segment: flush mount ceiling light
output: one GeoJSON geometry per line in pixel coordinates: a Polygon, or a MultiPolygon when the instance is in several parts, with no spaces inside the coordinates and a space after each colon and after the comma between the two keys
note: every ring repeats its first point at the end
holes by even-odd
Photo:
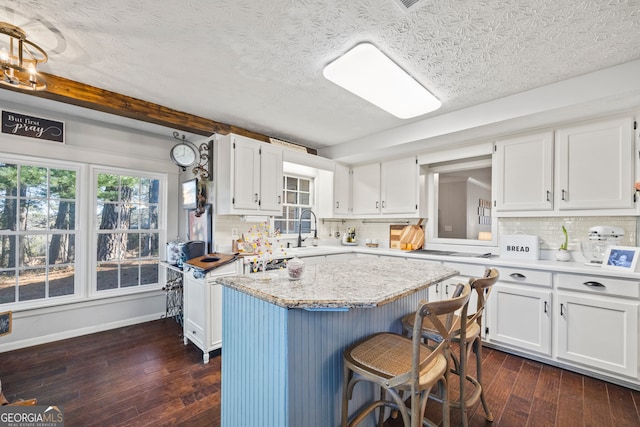
{"type": "Polygon", "coordinates": [[[421,115],[437,109],[441,106],[441,102],[414,79],[374,46],[369,43],[361,43],[325,67],[323,73],[324,77],[347,90],[394,115],[399,118],[406,119],[421,115]]]}
{"type": "Polygon", "coordinates": [[[27,39],[26,34],[21,28],[4,22],[0,22],[0,65],[3,74],[0,83],[1,84],[15,88],[31,90],[44,90],[47,86],[44,80],[37,72],[37,64],[46,62],[48,59],[46,52],[41,48],[27,39]]]}

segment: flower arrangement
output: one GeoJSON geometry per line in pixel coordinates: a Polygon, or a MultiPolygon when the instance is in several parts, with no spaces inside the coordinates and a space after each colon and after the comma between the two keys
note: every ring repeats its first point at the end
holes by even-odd
{"type": "Polygon", "coordinates": [[[276,229],[272,229],[269,223],[265,221],[250,228],[246,237],[246,240],[250,245],[253,250],[253,258],[251,259],[253,264],[253,271],[257,272],[259,268],[263,273],[266,269],[266,264],[274,259],[274,254],[286,255],[283,244],[279,241],[280,232],[276,229]]]}

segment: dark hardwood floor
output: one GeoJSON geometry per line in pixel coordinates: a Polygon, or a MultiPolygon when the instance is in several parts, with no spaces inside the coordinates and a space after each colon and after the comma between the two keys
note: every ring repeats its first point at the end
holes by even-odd
{"type": "MultiPolygon", "coordinates": [[[[67,426],[220,426],[220,377],[221,357],[214,352],[208,365],[202,363],[201,352],[192,345],[182,346],[181,328],[171,319],[161,320],[0,354],[0,376],[5,396],[11,401],[20,398],[37,398],[40,403],[63,406],[67,426]]],[[[483,366],[489,403],[495,418],[493,423],[486,422],[481,406],[477,405],[470,411],[470,425],[499,427],[580,426],[640,426],[640,392],[629,389],[493,350],[485,348],[483,366]]],[[[441,418],[439,405],[430,402],[427,410],[430,417],[439,422],[441,418]]],[[[453,425],[458,425],[460,420],[458,410],[451,411],[453,425]]],[[[400,426],[402,422],[392,420],[387,423],[388,427],[400,426]]],[[[452,393],[456,394],[457,386],[452,384],[452,393]]]]}

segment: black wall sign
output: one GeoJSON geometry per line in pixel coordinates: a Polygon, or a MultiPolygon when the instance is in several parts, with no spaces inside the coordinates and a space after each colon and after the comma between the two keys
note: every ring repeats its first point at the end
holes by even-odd
{"type": "Polygon", "coordinates": [[[12,112],[2,110],[2,133],[12,134],[39,139],[60,142],[64,142],[64,122],[59,122],[12,112]]]}

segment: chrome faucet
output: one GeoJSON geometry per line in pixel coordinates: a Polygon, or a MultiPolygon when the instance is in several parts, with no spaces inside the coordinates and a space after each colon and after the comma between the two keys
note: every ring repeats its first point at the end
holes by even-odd
{"type": "Polygon", "coordinates": [[[302,247],[302,242],[303,240],[301,234],[301,223],[303,215],[305,212],[309,212],[313,216],[314,220],[314,239],[317,239],[317,219],[315,214],[309,209],[303,209],[300,214],[298,228],[299,228],[299,232],[297,242],[297,247],[302,247]]]}

